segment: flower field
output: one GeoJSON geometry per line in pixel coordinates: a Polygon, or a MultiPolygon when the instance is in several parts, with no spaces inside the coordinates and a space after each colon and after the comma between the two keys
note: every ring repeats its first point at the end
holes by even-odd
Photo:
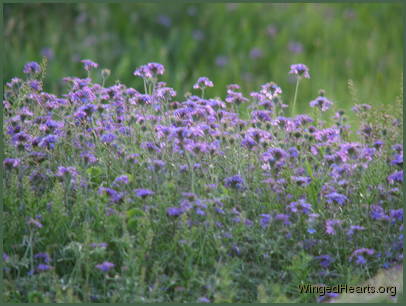
{"type": "MultiPolygon", "coordinates": [[[[368,104],[356,104],[348,111],[341,110],[325,91],[314,92],[314,99],[308,102],[312,114],[296,114],[295,109],[301,88],[312,78],[312,72],[305,64],[293,64],[286,72],[297,82],[293,102],[285,105],[283,88],[272,82],[265,83],[252,93],[244,94],[236,83],[225,87],[225,99],[208,96],[207,90],[217,85],[207,77],[198,78],[188,94],[183,97],[159,79],[168,71],[160,63],[148,63],[135,69],[133,77],[142,80],[144,87],[136,89],[119,82],[109,86],[104,85],[110,73],[91,60],[82,60],[85,77],[64,77],[66,91],[59,96],[43,90],[46,63],[29,62],[24,66],[22,78],[13,78],[6,83],[4,102],[5,155],[4,232],[4,271],[5,297],[8,302],[159,302],[322,302],[335,295],[299,294],[299,284],[335,285],[340,283],[355,284],[364,281],[381,270],[403,263],[403,219],[402,196],[403,171],[402,112],[386,114],[368,104]],[[349,111],[358,119],[357,129],[351,128],[347,120],[349,111]],[[100,83],[93,80],[97,77],[103,78],[100,83]]],[[[402,96],[398,98],[393,108],[402,109],[402,96]]]]}

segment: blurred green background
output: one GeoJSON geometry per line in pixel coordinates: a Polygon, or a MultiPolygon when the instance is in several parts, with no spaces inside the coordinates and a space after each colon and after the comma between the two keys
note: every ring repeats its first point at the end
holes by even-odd
{"type": "Polygon", "coordinates": [[[293,97],[295,84],[288,74],[290,64],[303,63],[310,67],[311,79],[301,82],[298,100],[298,111],[309,111],[308,102],[317,96],[319,89],[325,89],[327,97],[336,102],[341,109],[350,106],[355,102],[383,105],[392,104],[401,91],[403,66],[403,36],[402,5],[394,3],[336,4],[191,4],[124,4],[7,4],[4,11],[5,53],[5,81],[15,76],[22,76],[23,65],[28,61],[40,61],[42,54],[50,58],[45,88],[60,94],[63,90],[61,79],[66,76],[86,76],[79,61],[88,58],[98,62],[101,68],[110,68],[112,73],[107,84],[113,84],[117,79],[129,86],[141,89],[141,81],[132,75],[135,68],[148,62],[160,62],[166,66],[166,74],[162,79],[177,90],[179,99],[188,91],[194,93],[192,86],[199,76],[208,76],[216,86],[207,91],[207,96],[224,98],[227,84],[235,83],[240,84],[246,96],[265,82],[274,81],[283,88],[285,103],[290,103],[293,97]],[[352,97],[347,83],[351,79],[355,85],[358,101],[352,97]]]}

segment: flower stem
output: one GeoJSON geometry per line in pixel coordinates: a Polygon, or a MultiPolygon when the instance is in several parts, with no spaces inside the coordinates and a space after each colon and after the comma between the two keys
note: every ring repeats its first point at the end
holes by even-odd
{"type": "Polygon", "coordinates": [[[292,110],[292,114],[291,112],[292,116],[293,116],[295,109],[296,102],[297,98],[298,88],[299,88],[300,78],[297,78],[296,86],[295,91],[293,103],[292,110]]]}

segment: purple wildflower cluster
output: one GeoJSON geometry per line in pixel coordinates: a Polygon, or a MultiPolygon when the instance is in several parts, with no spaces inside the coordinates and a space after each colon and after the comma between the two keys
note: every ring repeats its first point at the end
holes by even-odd
{"type": "MultiPolygon", "coordinates": [[[[149,62],[135,70],[134,75],[143,78],[150,86],[146,92],[117,83],[107,88],[89,78],[68,77],[64,79],[69,89],[60,97],[43,91],[39,85],[31,82],[42,69],[36,62],[26,64],[23,72],[29,76],[26,81],[15,78],[5,85],[5,137],[7,155],[3,162],[8,184],[36,191],[39,198],[46,195],[58,195],[66,209],[66,214],[72,213],[72,207],[88,200],[104,210],[106,219],[123,218],[123,223],[143,215],[153,226],[169,225],[179,238],[178,227],[200,228],[218,238],[229,256],[249,257],[245,239],[234,240],[233,235],[243,232],[252,233],[264,240],[265,249],[269,244],[268,236],[279,237],[294,248],[300,246],[314,258],[323,273],[334,270],[336,264],[367,265],[382,261],[392,264],[400,261],[403,248],[399,241],[403,220],[401,205],[403,176],[403,152],[399,130],[393,126],[390,138],[385,138],[383,133],[363,137],[370,122],[362,122],[361,129],[364,134],[354,134],[349,142],[350,131],[343,123],[344,114],[338,111],[333,118],[337,123],[329,127],[305,114],[287,117],[282,99],[282,89],[274,82],[265,83],[256,91],[244,96],[239,85],[231,84],[225,90],[225,99],[203,97],[204,90],[215,85],[206,77],[199,78],[193,88],[201,90],[201,95],[187,95],[182,102],[174,90],[157,78],[165,73],[164,65],[149,62]],[[377,245],[367,236],[372,232],[390,233],[387,242],[377,245]],[[247,118],[243,119],[236,111],[236,105],[249,104],[247,118]],[[390,255],[379,255],[386,251],[391,250],[390,255]]],[[[37,235],[45,233],[51,217],[39,210],[40,215],[27,215],[25,222],[29,229],[37,235]]],[[[309,104],[327,115],[334,103],[321,95],[309,104]]],[[[39,252],[36,256],[36,273],[50,270],[50,255],[39,252]]],[[[300,78],[310,78],[309,68],[302,64],[291,65],[289,73],[300,78]]],[[[113,270],[122,261],[104,261],[99,258],[95,268],[105,273],[113,270]]],[[[98,64],[90,60],[83,60],[84,70],[97,70],[98,64]]],[[[357,113],[370,111],[370,105],[356,105],[352,110],[357,113]]],[[[91,244],[94,250],[105,250],[108,242],[91,244]]],[[[262,52],[253,49],[250,57],[259,58],[262,52]]],[[[53,210],[52,206],[38,206],[34,209],[53,210]]],[[[209,302],[210,298],[200,297],[199,302],[209,302]]],[[[142,219],[141,227],[148,223],[142,219]]]]}

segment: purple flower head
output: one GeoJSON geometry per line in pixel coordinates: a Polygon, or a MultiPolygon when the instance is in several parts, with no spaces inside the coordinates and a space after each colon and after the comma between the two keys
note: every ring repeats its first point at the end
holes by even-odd
{"type": "Polygon", "coordinates": [[[227,103],[240,105],[241,103],[245,103],[249,101],[247,98],[245,98],[241,92],[236,92],[230,91],[225,100],[227,103]]]}
{"type": "Polygon", "coordinates": [[[325,232],[330,235],[335,235],[336,233],[334,226],[339,225],[343,222],[342,220],[332,219],[328,219],[330,220],[326,220],[325,227],[326,225],[326,229],[325,232]]]}
{"type": "Polygon", "coordinates": [[[391,209],[389,213],[389,214],[391,218],[393,223],[395,223],[397,221],[403,222],[403,209],[401,208],[399,209],[391,209]]]}
{"type": "Polygon", "coordinates": [[[122,175],[120,176],[119,176],[114,180],[114,184],[120,185],[121,184],[128,184],[129,182],[129,177],[126,175],[122,175]]]}
{"type": "Polygon", "coordinates": [[[263,51],[259,48],[253,48],[252,50],[251,48],[250,54],[250,58],[255,59],[261,58],[263,55],[263,51]]]}
{"type": "Polygon", "coordinates": [[[96,157],[93,153],[87,152],[82,152],[80,155],[84,160],[86,164],[93,164],[97,162],[97,158],[96,157]]]}
{"type": "Polygon", "coordinates": [[[372,249],[365,248],[361,248],[354,251],[349,258],[349,261],[352,261],[355,257],[356,259],[355,263],[356,262],[358,264],[364,264],[367,262],[364,256],[362,255],[368,255],[370,256],[374,254],[376,250],[372,249]]]}
{"type": "Polygon", "coordinates": [[[70,167],[59,166],[57,172],[56,171],[56,176],[61,177],[65,176],[70,175],[74,177],[75,177],[79,174],[78,173],[75,167],[70,167]]]}
{"type": "Polygon", "coordinates": [[[265,228],[266,227],[268,226],[271,220],[271,215],[267,214],[261,214],[260,217],[261,217],[260,222],[261,227],[265,228]]]}
{"type": "Polygon", "coordinates": [[[371,109],[371,105],[367,104],[357,104],[351,109],[356,113],[358,113],[365,112],[371,109]]]}
{"type": "Polygon", "coordinates": [[[370,208],[370,217],[374,220],[389,220],[389,216],[387,214],[386,216],[385,210],[381,207],[383,206],[377,205],[371,205],[370,208]]]}
{"type": "Polygon", "coordinates": [[[113,142],[116,138],[116,136],[114,134],[110,133],[106,133],[101,136],[101,141],[104,143],[109,143],[113,142]]]}
{"type": "Polygon", "coordinates": [[[98,68],[99,65],[96,63],[88,59],[84,59],[86,60],[81,60],[81,64],[82,62],[84,66],[84,69],[87,71],[91,71],[89,70],[98,68]]]}
{"type": "Polygon", "coordinates": [[[96,265],[96,268],[103,272],[107,272],[111,270],[111,269],[115,267],[115,264],[112,263],[107,261],[105,261],[101,264],[96,265]]]}
{"type": "Polygon", "coordinates": [[[309,70],[307,66],[303,64],[294,64],[290,66],[290,69],[289,74],[292,74],[298,76],[296,77],[310,78],[309,70]]]}
{"type": "Polygon", "coordinates": [[[264,95],[266,98],[271,99],[282,94],[282,90],[277,84],[273,82],[268,82],[270,83],[263,84],[261,87],[260,93],[264,95]]]}
{"type": "Polygon", "coordinates": [[[179,216],[183,213],[183,209],[176,207],[169,207],[166,211],[167,215],[170,216],[178,217],[179,216]]]}
{"type": "Polygon", "coordinates": [[[228,57],[223,55],[219,55],[221,56],[217,56],[215,60],[215,64],[220,67],[223,67],[227,65],[228,61],[228,57]]]}
{"type": "Polygon", "coordinates": [[[34,226],[38,228],[42,228],[43,226],[44,225],[37,220],[33,218],[30,218],[28,222],[27,223],[34,226]]]}
{"type": "Polygon", "coordinates": [[[292,223],[289,220],[289,215],[285,214],[278,214],[276,215],[275,216],[275,220],[279,221],[283,221],[284,226],[285,225],[288,225],[292,223]]]}
{"type": "Polygon", "coordinates": [[[52,267],[46,264],[38,264],[36,268],[38,272],[42,272],[49,271],[52,267]]]}
{"type": "Polygon", "coordinates": [[[133,191],[137,194],[135,195],[141,198],[144,199],[149,196],[151,196],[155,194],[154,192],[148,189],[137,189],[133,191]]]}
{"type": "Polygon", "coordinates": [[[319,255],[321,256],[316,256],[315,259],[319,260],[320,266],[324,268],[328,268],[333,261],[334,263],[334,258],[333,258],[329,255],[319,255]]]}
{"type": "Polygon", "coordinates": [[[37,259],[42,259],[46,264],[50,262],[50,257],[48,253],[38,253],[33,257],[37,259]]]}
{"type": "Polygon", "coordinates": [[[350,236],[351,236],[357,231],[365,230],[365,227],[363,226],[356,225],[353,225],[349,227],[351,228],[347,231],[347,235],[350,236]]]}
{"type": "Polygon", "coordinates": [[[166,27],[170,27],[172,23],[172,21],[170,17],[166,15],[159,15],[157,18],[157,22],[161,25],[162,25],[166,27]]]}
{"type": "Polygon", "coordinates": [[[194,89],[198,89],[203,90],[207,87],[212,87],[214,86],[213,82],[206,77],[200,77],[196,83],[193,86],[194,89]]]}
{"type": "Polygon", "coordinates": [[[340,205],[344,205],[347,200],[348,200],[346,196],[338,193],[337,192],[333,192],[326,195],[326,201],[330,204],[336,203],[340,205]]]}
{"type": "Polygon", "coordinates": [[[239,190],[244,188],[244,181],[242,177],[238,175],[234,175],[236,176],[232,176],[225,179],[224,182],[225,186],[231,188],[239,189],[239,190]]]}
{"type": "Polygon", "coordinates": [[[158,63],[149,63],[146,65],[144,65],[136,69],[133,74],[136,76],[147,79],[151,79],[155,78],[159,75],[163,75],[165,71],[165,69],[163,65],[158,63]]]}
{"type": "Polygon", "coordinates": [[[41,66],[36,62],[30,62],[26,64],[25,65],[23,71],[26,74],[36,74],[41,72],[41,66]]]}
{"type": "Polygon", "coordinates": [[[390,184],[399,183],[403,183],[403,170],[399,170],[401,171],[397,171],[388,176],[387,179],[389,183],[390,184]]]}
{"type": "Polygon", "coordinates": [[[42,85],[40,81],[36,80],[32,80],[28,82],[28,84],[33,90],[37,91],[41,91],[42,89],[42,85]]]}
{"type": "Polygon", "coordinates": [[[200,297],[198,300],[199,303],[210,303],[210,299],[209,299],[206,297],[200,297]]]}
{"type": "Polygon", "coordinates": [[[20,159],[16,158],[18,159],[11,158],[7,158],[3,160],[3,164],[6,169],[11,170],[13,168],[17,168],[20,164],[21,163],[20,159]]]}
{"type": "Polygon", "coordinates": [[[298,54],[298,53],[302,53],[303,51],[303,46],[300,42],[296,42],[293,41],[289,42],[288,47],[288,48],[290,52],[298,54]]]}
{"type": "Polygon", "coordinates": [[[312,211],[311,210],[312,207],[310,203],[307,203],[305,199],[301,199],[295,202],[291,202],[287,207],[291,212],[295,213],[300,212],[304,214],[308,214],[312,211]]]}
{"type": "Polygon", "coordinates": [[[112,202],[118,202],[122,200],[123,196],[123,194],[118,192],[115,190],[111,188],[104,187],[100,187],[98,191],[99,194],[106,194],[112,202]]]}
{"type": "Polygon", "coordinates": [[[90,247],[95,248],[105,248],[109,245],[106,243],[103,242],[99,243],[92,243],[91,242],[90,247]]]}
{"type": "Polygon", "coordinates": [[[390,163],[391,165],[395,165],[398,166],[403,167],[403,152],[399,153],[401,154],[396,154],[394,158],[390,163]]]}
{"type": "Polygon", "coordinates": [[[299,186],[306,186],[310,184],[311,180],[311,178],[310,177],[302,176],[291,176],[292,181],[294,182],[299,186]]]}
{"type": "Polygon", "coordinates": [[[333,103],[333,102],[329,100],[325,97],[324,96],[320,96],[313,100],[308,104],[312,107],[317,107],[320,111],[324,112],[328,110],[333,103]]]}

